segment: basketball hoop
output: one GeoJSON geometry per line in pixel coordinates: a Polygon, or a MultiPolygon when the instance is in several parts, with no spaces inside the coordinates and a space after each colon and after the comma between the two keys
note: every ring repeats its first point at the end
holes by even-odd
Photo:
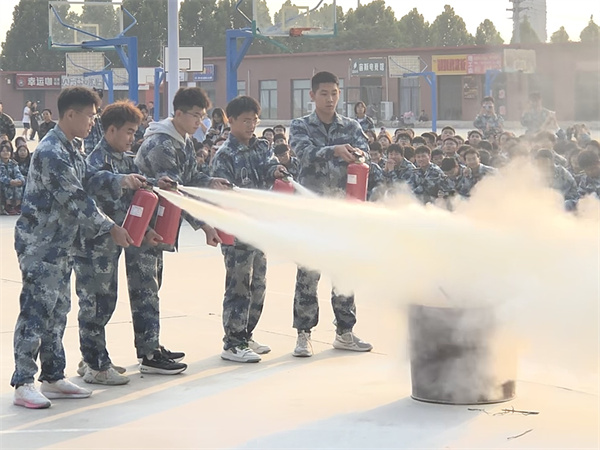
{"type": "Polygon", "coordinates": [[[290,28],[289,31],[289,36],[292,37],[298,37],[302,36],[305,32],[315,30],[319,30],[319,28],[315,27],[298,27],[294,28],[290,28]]]}

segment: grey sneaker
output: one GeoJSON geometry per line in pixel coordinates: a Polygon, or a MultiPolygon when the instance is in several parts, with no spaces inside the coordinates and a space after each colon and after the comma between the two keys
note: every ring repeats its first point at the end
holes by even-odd
{"type": "Polygon", "coordinates": [[[49,399],[74,398],[72,399],[90,397],[92,393],[90,390],[80,387],[66,379],[62,379],[54,382],[43,381],[40,389],[42,394],[49,399]]]}
{"type": "Polygon", "coordinates": [[[40,409],[49,408],[51,405],[51,401],[39,391],[35,387],[33,383],[26,383],[16,388],[14,393],[13,404],[19,406],[23,406],[32,409],[40,409]]]}
{"type": "Polygon", "coordinates": [[[230,349],[224,349],[221,354],[221,358],[225,360],[236,362],[249,363],[256,363],[261,361],[261,357],[246,345],[239,345],[239,346],[228,348],[230,349]]]}
{"type": "Polygon", "coordinates": [[[128,377],[120,374],[113,367],[109,367],[107,370],[101,371],[94,370],[88,367],[82,379],[87,383],[93,384],[110,385],[122,385],[127,384],[130,380],[128,377]]]}
{"type": "MultiPolygon", "coordinates": [[[[84,360],[80,360],[79,364],[78,365],[77,374],[82,377],[84,377],[86,370],[88,366],[85,362],[84,360]]],[[[123,367],[115,365],[111,363],[111,368],[112,368],[120,374],[126,373],[126,369],[123,367]]]]}
{"type": "Polygon", "coordinates": [[[252,339],[251,339],[249,340],[248,341],[248,347],[252,350],[257,354],[266,354],[270,352],[271,348],[268,346],[260,343],[252,339]]]}
{"type": "Polygon", "coordinates": [[[333,343],[333,347],[337,349],[344,350],[362,352],[367,352],[372,350],[373,348],[371,344],[363,341],[359,338],[352,332],[346,332],[341,335],[337,334],[335,339],[333,343]]]}
{"type": "Polygon", "coordinates": [[[313,350],[311,340],[311,333],[306,331],[299,331],[296,346],[292,354],[293,356],[298,357],[311,357],[313,354],[313,350]]]}

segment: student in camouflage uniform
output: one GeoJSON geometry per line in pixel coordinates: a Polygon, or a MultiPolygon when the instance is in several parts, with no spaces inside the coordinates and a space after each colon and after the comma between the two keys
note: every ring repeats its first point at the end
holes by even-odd
{"type": "Polygon", "coordinates": [[[469,197],[470,193],[474,186],[486,176],[492,174],[492,175],[497,174],[497,169],[481,164],[479,151],[473,148],[469,148],[463,155],[465,159],[467,167],[462,172],[462,177],[456,184],[456,189],[462,196],[469,197]]]}
{"type": "Polygon", "coordinates": [[[407,183],[409,180],[415,167],[413,164],[404,158],[404,148],[398,144],[393,144],[389,146],[388,154],[388,158],[385,166],[384,173],[388,186],[391,187],[399,183],[407,183]]]}
{"type": "MultiPolygon", "coordinates": [[[[229,188],[229,183],[225,179],[213,178],[202,172],[196,161],[194,146],[191,137],[198,128],[210,104],[209,98],[201,88],[180,88],[173,99],[174,116],[158,122],[151,122],[145,134],[145,139],[139,149],[135,158],[135,164],[145,176],[156,179],[166,177],[183,185],[220,188],[225,189],[229,188]]],[[[140,279],[130,278],[130,295],[140,299],[139,304],[145,306],[146,310],[139,312],[146,316],[154,315],[157,320],[159,316],[159,299],[158,292],[162,283],[163,251],[174,251],[174,247],[161,244],[155,247],[146,243],[131,250],[139,261],[139,271],[128,276],[140,279]]],[[[184,357],[182,352],[162,358],[154,349],[147,348],[148,354],[138,354],[138,358],[147,371],[155,373],[168,373],[173,362],[184,357]],[[156,372],[162,370],[166,372],[156,372]]],[[[182,217],[191,224],[195,230],[202,228],[206,235],[207,245],[216,246],[220,241],[215,229],[209,225],[183,212],[182,217]]],[[[158,329],[148,335],[138,345],[147,345],[153,342],[157,343],[158,329]]]]}
{"type": "Polygon", "coordinates": [[[474,127],[480,130],[483,134],[483,139],[488,139],[500,134],[504,131],[503,126],[504,120],[501,115],[495,113],[495,102],[493,97],[488,96],[483,98],[480,112],[476,117],[473,123],[474,127]]]}
{"type": "Polygon", "coordinates": [[[273,150],[275,156],[281,165],[283,165],[286,169],[292,176],[294,180],[298,180],[298,178],[300,171],[300,162],[297,157],[291,155],[291,151],[289,146],[286,142],[274,145],[273,150]]]}
{"type": "Polygon", "coordinates": [[[3,112],[3,105],[0,100],[0,141],[2,138],[2,136],[6,136],[6,139],[11,141],[15,138],[16,130],[13,119],[8,115],[3,112]]]}
{"type": "Polygon", "coordinates": [[[5,204],[0,206],[4,206],[6,212],[10,215],[18,215],[21,211],[21,203],[25,181],[25,179],[19,168],[18,163],[13,160],[13,148],[10,141],[5,140],[0,143],[0,196],[5,204]]]}
{"type": "Polygon", "coordinates": [[[535,155],[535,160],[543,175],[546,179],[550,187],[560,192],[563,196],[565,203],[565,210],[570,211],[575,210],[579,196],[577,185],[573,176],[563,167],[554,163],[553,152],[548,149],[539,149],[535,155]]]}
{"type": "MultiPolygon", "coordinates": [[[[264,253],[248,244],[236,239],[233,245],[221,245],[226,270],[225,291],[223,305],[224,346],[221,355],[222,359],[237,362],[257,362],[261,359],[259,355],[267,353],[271,350],[267,345],[263,345],[254,340],[252,334],[260,318],[264,302],[266,286],[266,259],[264,253]]],[[[284,178],[285,168],[275,157],[268,141],[264,139],[257,139],[254,135],[261,109],[257,101],[249,96],[239,96],[227,104],[226,113],[231,129],[230,135],[217,152],[211,166],[211,175],[223,178],[240,187],[252,189],[267,189],[271,187],[275,178],[284,178]]]]}
{"type": "MultiPolygon", "coordinates": [[[[344,195],[347,179],[347,165],[355,161],[357,153],[366,157],[368,150],[367,139],[357,121],[336,114],[336,109],[339,98],[339,82],[337,76],[328,72],[319,72],[312,77],[310,96],[315,105],[315,112],[307,116],[292,121],[290,129],[290,145],[297,155],[301,163],[301,169],[299,182],[306,187],[322,195],[340,196],[344,195]]],[[[311,329],[317,325],[319,312],[317,288],[321,273],[298,266],[294,302],[294,320],[293,325],[298,331],[298,339],[293,355],[304,357],[312,356],[311,329]]],[[[352,331],[356,321],[356,310],[353,295],[347,296],[338,294],[334,288],[332,292],[332,304],[336,320],[336,336],[333,344],[334,348],[357,351],[370,351],[372,346],[358,338],[352,331]]]]}
{"type": "Polygon", "coordinates": [[[541,131],[545,130],[549,123],[552,122],[555,117],[555,112],[554,112],[542,107],[542,100],[540,92],[534,92],[529,95],[529,109],[524,112],[521,118],[521,123],[526,129],[526,134],[536,134],[541,131]]]}
{"type": "MultiPolygon", "coordinates": [[[[86,382],[107,385],[119,385],[128,383],[130,379],[122,374],[126,369],[113,365],[106,348],[105,327],[114,312],[117,300],[118,261],[122,250],[107,235],[97,236],[83,236],[81,248],[75,257],[76,289],[79,299],[79,333],[82,358],[78,372],[86,382]]],[[[107,170],[116,174],[139,173],[130,152],[136,131],[142,119],[142,112],[130,102],[118,102],[109,106],[102,112],[101,119],[105,135],[87,159],[89,166],[99,170],[107,170]]],[[[155,352],[159,354],[148,367],[140,368],[143,373],[155,373],[153,365],[158,359],[167,359],[159,353],[159,316],[153,313],[158,308],[148,304],[149,299],[135,294],[153,280],[143,280],[143,271],[139,266],[144,261],[132,247],[125,249],[125,258],[136,347],[138,354],[148,354],[155,352]],[[135,283],[142,281],[143,285],[138,287],[135,283]]],[[[123,223],[134,193],[127,193],[118,199],[95,199],[102,210],[116,223],[123,223]]],[[[186,369],[185,364],[171,362],[158,373],[176,374],[186,369]]],[[[156,245],[161,238],[151,229],[147,232],[146,245],[156,245]]],[[[148,180],[151,184],[156,184],[155,180],[148,180]]]]}
{"type": "Polygon", "coordinates": [[[138,189],[145,179],[139,175],[117,176],[104,171],[98,172],[89,167],[73,145],[74,137],[85,137],[90,130],[99,100],[92,90],[82,87],[64,89],[58,97],[59,125],[49,132],[33,154],[21,215],[15,226],[15,245],[23,280],[20,301],[20,312],[14,332],[15,369],[10,384],[15,387],[14,404],[30,408],[48,408],[51,398],[82,398],[90,396],[91,392],[64,379],[65,357],[62,341],[70,305],[70,283],[73,250],[79,234],[85,229],[97,236],[109,233],[117,245],[126,247],[133,241],[126,230],[116,224],[99,209],[86,190],[93,194],[117,198],[122,194],[122,187],[138,189]],[[34,388],[34,376],[37,371],[36,360],[39,354],[41,362],[41,392],[34,388]]]}
{"type": "MultiPolygon", "coordinates": [[[[93,125],[88,136],[83,139],[83,143],[81,149],[85,156],[91,153],[101,140],[104,134],[104,130],[100,119],[101,111],[102,109],[98,108],[97,114],[93,125]]],[[[101,100],[103,99],[103,90],[94,88],[93,90],[96,92],[101,100]]]]}
{"type": "Polygon", "coordinates": [[[415,149],[416,167],[413,171],[409,180],[409,185],[413,192],[421,202],[426,203],[434,202],[440,195],[440,191],[445,195],[449,195],[453,189],[452,185],[439,167],[434,164],[430,161],[431,150],[426,146],[420,146],[415,149]]]}
{"type": "Polygon", "coordinates": [[[600,157],[595,150],[583,150],[578,156],[578,163],[584,173],[579,180],[578,192],[581,197],[588,195],[594,195],[600,200],[600,157]]]}

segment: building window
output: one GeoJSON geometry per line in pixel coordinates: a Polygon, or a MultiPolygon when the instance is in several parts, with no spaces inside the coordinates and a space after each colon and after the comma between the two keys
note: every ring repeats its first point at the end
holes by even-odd
{"type": "Polygon", "coordinates": [[[340,94],[337,109],[338,114],[345,115],[346,113],[345,109],[346,107],[346,97],[347,99],[346,91],[344,85],[344,80],[343,78],[339,78],[339,84],[340,94]]]}
{"type": "Polygon", "coordinates": [[[277,119],[277,80],[268,80],[266,81],[259,81],[259,92],[260,103],[262,111],[261,118],[266,119],[277,119]]]}
{"type": "Polygon", "coordinates": [[[309,114],[308,104],[311,100],[310,96],[311,84],[310,79],[306,79],[302,80],[292,80],[292,118],[298,118],[309,114]]]}
{"type": "Polygon", "coordinates": [[[246,81],[238,81],[237,84],[237,95],[240,96],[246,96],[246,81]]]}

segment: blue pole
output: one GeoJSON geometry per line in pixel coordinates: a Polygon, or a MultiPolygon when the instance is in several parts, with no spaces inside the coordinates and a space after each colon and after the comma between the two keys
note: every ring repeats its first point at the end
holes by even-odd
{"type": "Polygon", "coordinates": [[[109,104],[115,103],[114,102],[114,91],[113,76],[113,72],[108,70],[105,74],[106,78],[106,83],[108,87],[108,98],[109,104]]]}
{"type": "Polygon", "coordinates": [[[129,98],[133,103],[137,104],[139,99],[138,94],[139,87],[138,76],[138,50],[137,39],[136,35],[131,37],[127,37],[128,57],[129,55],[127,68],[129,76],[129,98]]]}
{"type": "Polygon", "coordinates": [[[153,121],[160,121],[160,86],[164,79],[165,75],[165,71],[161,68],[155,68],[154,73],[154,110],[153,121]]]}
{"type": "MultiPolygon", "coordinates": [[[[227,73],[226,77],[227,103],[237,96],[237,84],[238,80],[237,75],[237,71],[250,46],[254,39],[251,29],[234,29],[230,30],[226,30],[226,67],[227,73]],[[244,40],[239,50],[237,44],[237,38],[243,38],[244,40]]],[[[249,91],[249,87],[247,87],[247,91],[249,91]]]]}
{"type": "Polygon", "coordinates": [[[435,72],[428,72],[428,75],[431,79],[430,84],[431,88],[432,102],[432,131],[437,133],[437,78],[435,72]]]}

